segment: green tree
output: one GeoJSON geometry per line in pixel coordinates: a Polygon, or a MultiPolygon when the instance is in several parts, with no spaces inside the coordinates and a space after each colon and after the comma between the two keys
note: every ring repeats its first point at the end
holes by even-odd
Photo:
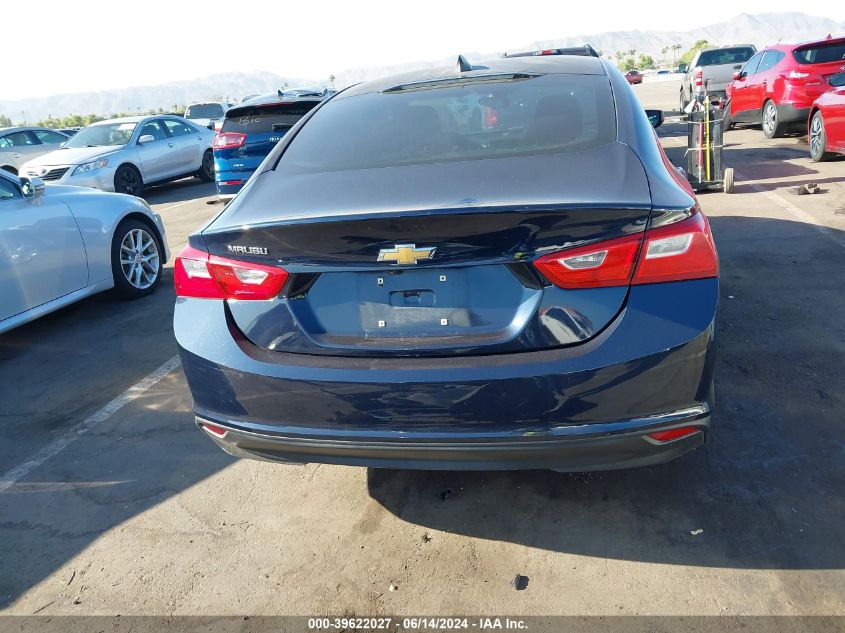
{"type": "Polygon", "coordinates": [[[636,69],[637,67],[636,61],[631,57],[627,57],[629,58],[624,59],[619,69],[623,71],[628,71],[636,69]]]}
{"type": "Polygon", "coordinates": [[[12,123],[11,119],[7,116],[2,114],[0,114],[0,127],[11,127],[12,123]]]}
{"type": "Polygon", "coordinates": [[[705,39],[702,39],[695,42],[693,46],[686,52],[682,55],[680,59],[680,63],[684,63],[688,65],[691,63],[692,59],[698,51],[703,49],[709,46],[709,42],[705,39]]]}
{"type": "Polygon", "coordinates": [[[645,54],[640,54],[637,64],[640,69],[651,69],[655,68],[655,63],[653,58],[649,55],[645,54]]]}

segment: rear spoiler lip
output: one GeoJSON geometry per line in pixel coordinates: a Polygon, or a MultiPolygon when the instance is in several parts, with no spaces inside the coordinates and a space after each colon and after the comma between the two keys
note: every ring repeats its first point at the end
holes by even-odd
{"type": "MultiPolygon", "coordinates": [[[[818,40],[799,44],[792,48],[792,52],[796,52],[824,46],[832,44],[841,44],[845,43],[845,35],[837,35],[839,36],[832,37],[822,40],[818,40]]],[[[840,60],[844,64],[845,64],[845,60],[840,60]]],[[[836,61],[827,63],[837,63],[836,61]]]]}

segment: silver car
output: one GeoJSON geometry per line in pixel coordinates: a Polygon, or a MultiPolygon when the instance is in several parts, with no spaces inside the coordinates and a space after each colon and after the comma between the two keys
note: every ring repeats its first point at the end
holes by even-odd
{"type": "Polygon", "coordinates": [[[0,128],[0,168],[17,175],[23,164],[40,156],[56,149],[69,139],[71,135],[41,127],[13,127],[9,128],[0,128]]]}
{"type": "Polygon", "coordinates": [[[215,132],[197,126],[178,116],[155,115],[151,116],[118,118],[89,125],[70,138],[61,148],[25,163],[19,171],[20,175],[40,178],[44,181],[95,188],[140,196],[145,186],[191,176],[210,182],[214,180],[214,164],[211,144],[215,132]]]}
{"type": "Polygon", "coordinates": [[[143,200],[131,196],[102,192],[86,188],[45,185],[40,179],[21,179],[0,170],[0,333],[32,320],[90,295],[113,288],[127,298],[141,297],[152,292],[160,282],[163,265],[169,256],[162,219],[143,200]]]}
{"type": "Polygon", "coordinates": [[[202,102],[192,104],[187,107],[184,114],[184,118],[199,126],[213,129],[217,123],[222,123],[226,111],[231,108],[231,104],[222,102],[202,102]]]}

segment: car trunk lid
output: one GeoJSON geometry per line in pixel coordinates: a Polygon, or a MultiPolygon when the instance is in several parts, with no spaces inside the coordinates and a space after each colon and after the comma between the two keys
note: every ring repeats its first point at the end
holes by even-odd
{"type": "Polygon", "coordinates": [[[452,355],[534,350],[583,342],[601,331],[623,307],[627,286],[566,290],[549,284],[531,264],[538,255],[578,245],[644,232],[651,206],[648,181],[640,161],[628,146],[615,142],[586,152],[280,176],[271,170],[252,180],[244,193],[201,233],[208,251],[215,255],[283,267],[291,276],[282,294],[272,301],[229,301],[228,310],[234,323],[252,343],[270,350],[318,354],[357,355],[452,355]]]}

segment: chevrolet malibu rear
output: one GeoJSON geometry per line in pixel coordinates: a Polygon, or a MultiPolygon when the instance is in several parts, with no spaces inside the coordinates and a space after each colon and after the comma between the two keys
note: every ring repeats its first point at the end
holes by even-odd
{"type": "Polygon", "coordinates": [[[351,87],[318,106],[288,132],[235,200],[191,238],[174,265],[177,294],[175,331],[199,429],[231,455],[291,463],[315,462],[388,468],[597,470],[649,465],[673,459],[705,443],[710,431],[719,264],[709,225],[687,183],[672,169],[627,81],[615,68],[594,57],[552,56],[500,59],[489,67],[444,69],[388,78],[351,87]]]}

